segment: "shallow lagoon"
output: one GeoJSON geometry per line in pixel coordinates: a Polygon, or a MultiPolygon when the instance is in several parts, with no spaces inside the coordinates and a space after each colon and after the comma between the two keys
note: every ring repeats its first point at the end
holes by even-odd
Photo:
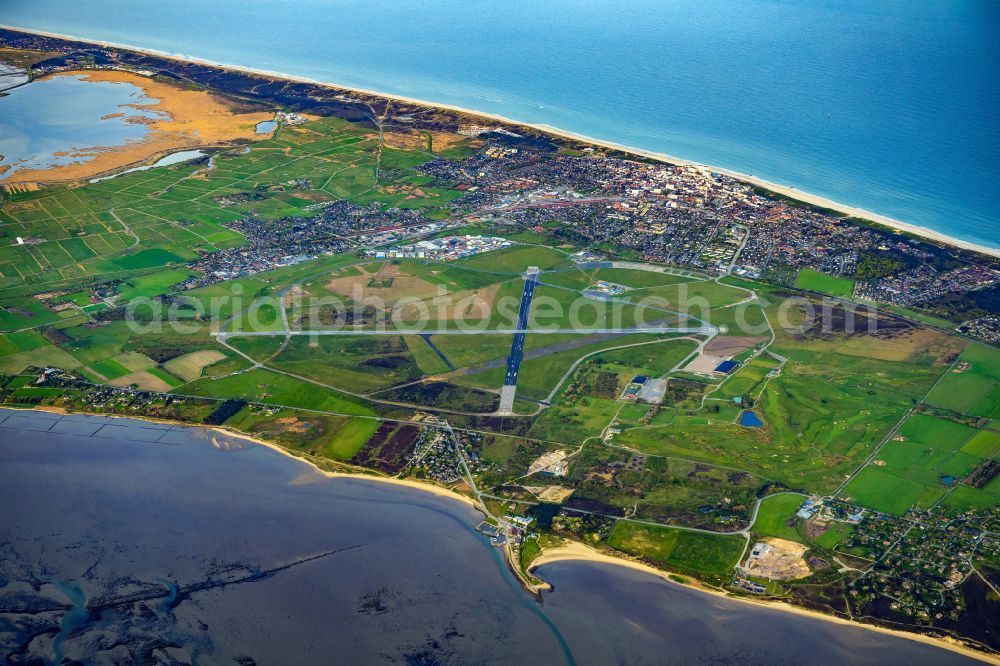
{"type": "Polygon", "coordinates": [[[537,571],[555,585],[540,604],[520,588],[493,548],[473,528],[480,515],[465,504],[416,489],[362,479],[325,477],[309,466],[261,446],[207,430],[100,417],[0,410],[0,539],[4,574],[0,599],[0,653],[7,661],[64,656],[69,659],[214,663],[252,659],[259,663],[328,663],[334,653],[338,663],[403,662],[408,663],[797,663],[806,658],[819,663],[967,663],[962,656],[912,641],[702,594],[636,571],[607,564],[558,561],[537,571]]]}
{"type": "Polygon", "coordinates": [[[82,75],[59,75],[15,88],[0,98],[0,167],[11,167],[1,178],[22,169],[40,169],[86,161],[92,157],[69,154],[77,150],[98,147],[114,147],[143,139],[149,131],[140,119],[158,119],[164,117],[161,111],[141,107],[158,101],[147,97],[141,89],[129,83],[96,82],[85,80],[82,75]],[[141,122],[129,121],[129,117],[138,118],[141,122]]]}

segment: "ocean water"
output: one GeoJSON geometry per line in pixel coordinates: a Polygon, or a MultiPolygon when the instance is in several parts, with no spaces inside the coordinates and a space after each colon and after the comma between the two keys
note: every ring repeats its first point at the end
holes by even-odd
{"type": "Polygon", "coordinates": [[[620,2],[589,0],[309,0],[269,2],[175,0],[137,3],[129,0],[0,0],[0,23],[127,44],[224,63],[277,71],[486,111],[744,172],[971,241],[1000,248],[1000,122],[1000,3],[989,0],[940,0],[935,2],[818,0],[632,0],[620,2]]]}
{"type": "Polygon", "coordinates": [[[482,516],[466,504],[420,490],[366,479],[324,477],[306,464],[259,445],[208,430],[105,417],[0,410],[0,625],[0,663],[60,663],[63,657],[85,663],[331,663],[690,664],[891,663],[946,666],[976,662],[966,657],[907,639],[703,594],[621,566],[567,561],[543,565],[537,572],[555,585],[541,604],[520,587],[494,547],[473,529],[482,516]]]}

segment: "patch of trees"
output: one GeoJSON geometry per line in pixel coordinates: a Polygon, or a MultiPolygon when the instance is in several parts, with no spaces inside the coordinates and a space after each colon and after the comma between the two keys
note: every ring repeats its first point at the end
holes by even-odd
{"type": "Polygon", "coordinates": [[[220,405],[204,419],[204,423],[210,425],[221,425],[227,420],[241,410],[247,404],[244,400],[230,399],[225,401],[220,405]]]}
{"type": "Polygon", "coordinates": [[[147,347],[141,346],[135,348],[135,351],[146,356],[160,364],[183,355],[186,351],[178,348],[166,347],[147,347]]]}
{"type": "Polygon", "coordinates": [[[597,397],[612,399],[618,396],[619,388],[619,381],[617,373],[603,371],[599,371],[596,375],[591,394],[597,397]]]}
{"type": "Polygon", "coordinates": [[[915,308],[938,317],[954,321],[963,321],[993,315],[1000,311],[1000,284],[971,292],[946,294],[934,300],[918,304],[915,308]]]}
{"type": "Polygon", "coordinates": [[[560,505],[546,502],[542,502],[532,506],[528,511],[528,515],[534,517],[538,528],[542,530],[547,530],[551,529],[553,519],[561,509],[560,505]]]}
{"type": "Polygon", "coordinates": [[[1000,471],[1000,463],[996,460],[987,460],[974,470],[967,479],[968,484],[977,489],[982,488],[988,484],[1000,471]]]}
{"type": "Polygon", "coordinates": [[[915,262],[912,257],[891,251],[876,251],[863,252],[859,258],[855,274],[856,278],[862,280],[872,280],[885,277],[894,274],[911,267],[915,262]]]}

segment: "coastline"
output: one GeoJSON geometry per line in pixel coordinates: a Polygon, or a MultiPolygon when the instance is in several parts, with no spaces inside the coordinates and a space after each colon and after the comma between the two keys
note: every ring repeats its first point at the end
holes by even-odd
{"type": "Polygon", "coordinates": [[[528,128],[570,140],[582,142],[676,165],[699,167],[729,176],[802,202],[831,209],[846,215],[863,219],[897,231],[921,237],[930,241],[976,252],[1000,259],[1000,249],[962,240],[928,228],[894,219],[865,209],[844,204],[785,185],[726,168],[703,164],[657,151],[651,151],[603,140],[542,124],[534,124],[493,114],[443,103],[438,103],[362,88],[261,69],[215,62],[193,57],[183,57],[133,45],[81,38],[69,35],[0,24],[0,28],[41,36],[87,43],[102,47],[128,50],[182,63],[194,63],[231,71],[258,75],[325,87],[348,93],[353,92],[430,108],[442,109],[465,115],[528,128]]]}
{"type": "Polygon", "coordinates": [[[557,548],[544,551],[527,566],[529,571],[546,564],[567,561],[580,561],[616,565],[653,575],[669,584],[692,590],[718,598],[791,613],[801,616],[832,622],[840,625],[865,629],[938,647],[990,664],[1000,664],[1000,656],[970,649],[952,639],[930,637],[922,634],[853,621],[786,603],[767,600],[756,600],[748,597],[732,595],[703,585],[693,578],[691,584],[680,583],[670,578],[667,572],[631,559],[613,557],[580,542],[570,542],[557,548]]]}
{"type": "MultiPolygon", "coordinates": [[[[670,578],[670,573],[628,557],[614,557],[578,541],[568,541],[558,547],[544,550],[525,568],[529,574],[536,568],[547,564],[565,561],[580,561],[620,566],[654,576],[667,583],[726,600],[779,610],[810,618],[873,631],[938,647],[990,664],[1000,666],[1000,655],[977,651],[949,638],[941,638],[854,621],[789,604],[770,600],[760,600],[730,594],[704,585],[696,579],[685,576],[691,583],[680,583],[670,578]]],[[[322,477],[360,479],[396,485],[426,492],[442,498],[457,501],[478,512],[483,511],[472,498],[433,484],[409,479],[401,479],[357,473],[331,472],[323,469],[310,460],[278,445],[229,428],[188,423],[175,420],[85,412],[74,412],[58,407],[35,406],[31,407],[4,407],[11,410],[102,416],[109,418],[164,423],[189,428],[200,428],[206,431],[240,439],[263,447],[306,465],[322,477]]],[[[542,602],[541,591],[553,591],[552,585],[540,578],[542,585],[531,584],[519,571],[509,548],[505,547],[504,560],[526,591],[542,602]]]]}

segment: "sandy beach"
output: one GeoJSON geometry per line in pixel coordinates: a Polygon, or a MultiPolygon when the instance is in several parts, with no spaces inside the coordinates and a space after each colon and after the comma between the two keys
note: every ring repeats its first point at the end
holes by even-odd
{"type": "Polygon", "coordinates": [[[831,615],[811,611],[801,607],[779,602],[759,600],[741,596],[734,596],[715,589],[706,587],[694,580],[689,584],[679,583],[671,579],[666,572],[633,560],[609,556],[591,547],[578,542],[572,542],[556,548],[545,550],[528,566],[529,570],[551,563],[563,561],[581,561],[611,564],[625,567],[658,577],[668,584],[684,587],[731,601],[774,609],[848,626],[857,627],[946,649],[991,664],[1000,664],[1000,657],[979,652],[965,647],[952,640],[933,638],[919,634],[850,621],[831,615]]]}
{"type": "Polygon", "coordinates": [[[347,93],[354,92],[431,108],[444,109],[469,116],[470,120],[485,119],[516,126],[526,127],[568,139],[587,143],[677,165],[698,166],[730,176],[804,202],[838,211],[843,214],[869,220],[889,228],[919,236],[935,242],[1000,258],[1000,248],[993,248],[961,240],[924,227],[908,223],[860,208],[833,201],[824,197],[801,191],[794,187],[773,182],[726,168],[702,164],[664,153],[627,146],[540,124],[532,124],[498,115],[441,103],[435,103],[408,97],[297,76],[285,73],[215,62],[189,57],[181,57],[160,51],[125,44],[83,39],[73,36],[34,30],[1,24],[0,27],[32,34],[89,43],[104,47],[129,50],[180,62],[198,63],[227,70],[236,71],[322,86],[347,93]]]}
{"type": "MultiPolygon", "coordinates": [[[[527,567],[528,572],[546,564],[564,561],[581,561],[602,563],[625,567],[654,576],[672,585],[677,585],[720,598],[780,610],[847,626],[857,627],[944,648],[984,662],[1000,666],[1000,656],[982,653],[965,647],[952,640],[934,638],[914,633],[854,622],[781,602],[767,601],[731,595],[717,589],[704,586],[696,580],[684,575],[690,583],[680,583],[670,578],[668,572],[629,558],[612,556],[579,542],[567,542],[556,548],[544,549],[527,567]]],[[[209,432],[261,446],[308,465],[310,472],[295,479],[290,483],[311,483],[312,478],[349,478],[396,485],[427,492],[442,498],[458,501],[478,512],[482,511],[477,503],[469,497],[433,484],[414,480],[385,477],[359,473],[331,472],[321,469],[314,462],[276,444],[224,427],[213,427],[168,420],[106,414],[92,414],[97,416],[164,423],[189,428],[201,428],[209,432]]],[[[515,575],[531,594],[552,590],[550,584],[535,585],[526,580],[517,569],[508,547],[505,559],[515,575]]],[[[90,412],[71,412],[62,408],[39,406],[28,408],[10,408],[26,411],[38,411],[65,414],[90,412]]],[[[213,436],[212,445],[221,448],[225,446],[213,436]]]]}

